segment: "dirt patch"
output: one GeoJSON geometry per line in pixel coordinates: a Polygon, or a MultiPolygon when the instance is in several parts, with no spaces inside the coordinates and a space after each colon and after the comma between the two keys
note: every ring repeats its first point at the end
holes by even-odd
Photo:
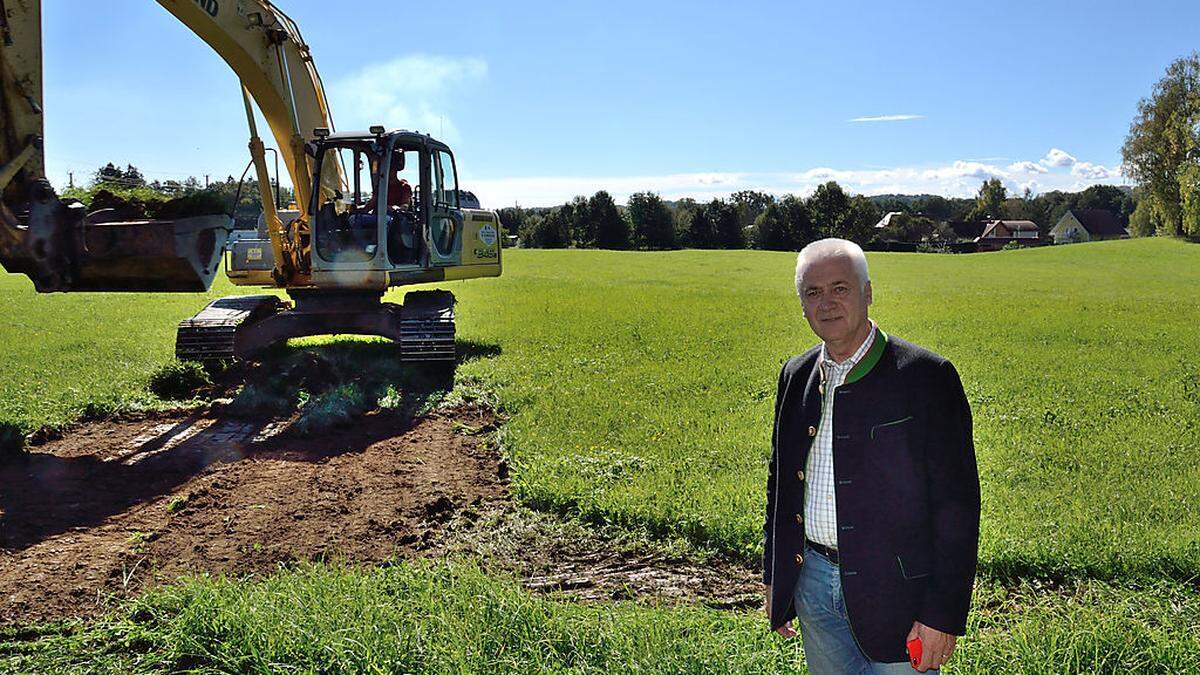
{"type": "Polygon", "coordinates": [[[338,558],[359,562],[379,562],[420,552],[455,513],[465,507],[484,509],[506,500],[505,469],[497,453],[477,436],[458,433],[455,428],[488,429],[495,421],[490,413],[477,407],[432,414],[414,421],[403,415],[379,412],[362,416],[353,425],[320,436],[304,437],[276,428],[206,413],[153,415],[143,419],[90,424],[40,447],[21,460],[0,466],[0,624],[24,623],[93,614],[109,599],[138,591],[147,584],[202,572],[244,574],[266,573],[294,560],[338,558]]]}
{"type": "Polygon", "coordinates": [[[32,449],[23,459],[0,464],[0,626],[96,615],[118,599],[181,576],[202,573],[247,575],[266,574],[295,561],[324,559],[372,565],[412,557],[474,557],[487,568],[515,575],[536,592],[585,600],[644,599],[673,602],[702,602],[715,607],[750,607],[762,602],[757,573],[721,558],[675,549],[615,530],[601,530],[515,506],[509,496],[506,465],[488,439],[497,422],[488,409],[475,405],[413,417],[405,413],[376,411],[357,418],[351,425],[317,435],[300,435],[288,421],[254,422],[210,410],[153,414],[135,419],[90,423],[32,449]]]}
{"type": "Polygon", "coordinates": [[[599,528],[506,504],[503,510],[476,515],[470,509],[462,511],[436,539],[431,549],[446,557],[467,556],[477,558],[487,569],[517,576],[532,591],[575,600],[600,601],[633,599],[670,603],[698,603],[721,609],[746,609],[763,605],[761,573],[720,555],[701,552],[682,542],[671,544],[648,539],[616,527],[599,528]]]}

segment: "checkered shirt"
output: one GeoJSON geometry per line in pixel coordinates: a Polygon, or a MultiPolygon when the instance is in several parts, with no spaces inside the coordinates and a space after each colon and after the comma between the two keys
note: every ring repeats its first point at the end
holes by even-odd
{"type": "Polygon", "coordinates": [[[834,469],[833,458],[833,412],[835,388],[842,385],[849,372],[868,351],[876,337],[877,327],[872,320],[870,334],[856,352],[848,359],[839,364],[833,361],[823,343],[818,365],[822,372],[824,387],[822,398],[822,411],[815,438],[807,459],[804,513],[806,537],[815,542],[836,549],[838,544],[834,469]]]}

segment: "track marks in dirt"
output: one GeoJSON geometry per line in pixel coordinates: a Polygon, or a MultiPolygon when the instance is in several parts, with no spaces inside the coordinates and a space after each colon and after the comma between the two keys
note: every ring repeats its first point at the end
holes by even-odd
{"type": "Polygon", "coordinates": [[[413,422],[403,416],[375,413],[362,416],[350,427],[307,438],[285,433],[272,435],[265,427],[203,414],[167,415],[90,425],[39,448],[24,461],[0,466],[0,623],[20,623],[91,614],[103,607],[106,598],[134,593],[148,584],[196,573],[262,574],[295,560],[336,559],[374,564],[428,549],[430,538],[462,507],[490,508],[507,497],[502,465],[494,449],[477,437],[455,433],[455,424],[485,429],[495,423],[492,414],[474,407],[430,415],[413,422]]]}

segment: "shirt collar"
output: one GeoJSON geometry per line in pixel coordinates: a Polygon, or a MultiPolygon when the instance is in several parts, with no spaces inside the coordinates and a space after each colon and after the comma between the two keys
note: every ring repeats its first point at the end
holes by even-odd
{"type": "Polygon", "coordinates": [[[852,367],[857,364],[870,349],[876,337],[877,327],[873,320],[868,319],[871,329],[869,334],[862,344],[850,358],[840,363],[835,362],[829,355],[824,342],[822,344],[820,358],[821,362],[829,366],[833,366],[841,368],[852,367]]]}

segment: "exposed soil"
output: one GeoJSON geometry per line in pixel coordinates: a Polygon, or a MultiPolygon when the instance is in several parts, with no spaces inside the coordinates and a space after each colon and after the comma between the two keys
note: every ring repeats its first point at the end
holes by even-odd
{"type": "Polygon", "coordinates": [[[497,424],[494,415],[481,407],[467,407],[416,418],[379,411],[362,416],[348,426],[317,436],[303,436],[279,423],[255,423],[211,411],[166,413],[88,424],[34,448],[21,459],[0,465],[0,626],[94,615],[120,598],[158,583],[197,573],[262,574],[297,560],[334,559],[367,565],[410,557],[474,555],[486,565],[518,575],[530,589],[588,599],[647,597],[684,601],[700,600],[716,606],[750,606],[761,600],[754,572],[720,560],[697,561],[513,507],[508,493],[506,465],[483,434],[497,424]]]}

